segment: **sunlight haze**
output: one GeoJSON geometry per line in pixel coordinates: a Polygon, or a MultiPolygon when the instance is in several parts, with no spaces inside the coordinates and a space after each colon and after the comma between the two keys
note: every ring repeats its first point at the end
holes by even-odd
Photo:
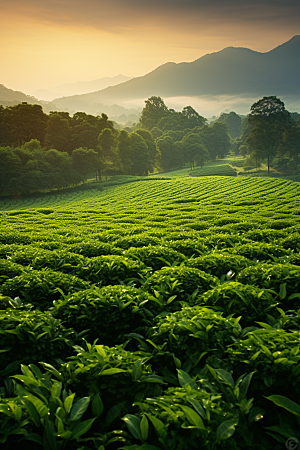
{"type": "Polygon", "coordinates": [[[285,2],[265,0],[259,3],[230,1],[216,1],[169,0],[162,2],[145,0],[139,2],[132,0],[104,2],[100,0],[88,0],[84,2],[76,0],[47,2],[43,0],[1,0],[0,32],[1,58],[1,83],[10,89],[17,90],[30,94],[41,88],[49,89],[59,84],[93,80],[102,77],[112,77],[121,73],[130,77],[142,76],[168,61],[178,62],[195,60],[208,53],[219,51],[228,46],[245,47],[261,52],[266,52],[288,40],[294,35],[300,34],[300,8],[298,2],[289,0],[285,2]]]}

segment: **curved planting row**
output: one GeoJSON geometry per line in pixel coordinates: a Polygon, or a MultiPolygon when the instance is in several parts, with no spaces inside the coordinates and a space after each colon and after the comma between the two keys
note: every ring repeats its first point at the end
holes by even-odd
{"type": "Polygon", "coordinates": [[[204,178],[140,182],[88,197],[76,204],[68,202],[45,208],[1,212],[0,266],[0,444],[6,450],[22,447],[26,449],[107,450],[271,449],[280,450],[289,444],[289,439],[300,440],[300,287],[299,188],[297,183],[282,180],[221,178],[204,178]]]}

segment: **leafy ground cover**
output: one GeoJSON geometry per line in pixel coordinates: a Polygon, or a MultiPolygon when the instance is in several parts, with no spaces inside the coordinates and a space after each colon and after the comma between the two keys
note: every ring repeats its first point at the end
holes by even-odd
{"type": "Polygon", "coordinates": [[[142,180],[100,190],[87,190],[65,194],[2,202],[0,213],[0,445],[5,450],[17,448],[55,450],[119,450],[252,449],[281,450],[291,438],[300,440],[300,287],[300,187],[297,182],[272,178],[200,176],[142,180]]]}

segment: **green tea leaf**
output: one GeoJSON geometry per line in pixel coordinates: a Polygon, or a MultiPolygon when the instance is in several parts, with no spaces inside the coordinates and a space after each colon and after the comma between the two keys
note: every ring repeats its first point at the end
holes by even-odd
{"type": "Polygon", "coordinates": [[[278,406],[279,406],[285,409],[295,415],[299,417],[300,417],[300,405],[296,403],[288,398],[284,396],[278,395],[272,395],[270,396],[265,398],[271,401],[278,406]]]}
{"type": "Polygon", "coordinates": [[[99,393],[97,393],[94,397],[92,401],[92,411],[94,415],[98,418],[102,414],[104,407],[102,400],[99,393]]]}
{"type": "Polygon", "coordinates": [[[148,437],[149,425],[147,417],[144,415],[141,420],[140,425],[140,430],[143,442],[144,441],[146,441],[148,437]]]}
{"type": "Polygon", "coordinates": [[[188,384],[191,388],[197,390],[198,388],[197,384],[196,383],[187,373],[180,369],[177,369],[178,375],[178,380],[181,387],[183,387],[188,384]]]}
{"type": "Polygon", "coordinates": [[[69,413],[71,410],[73,402],[75,395],[75,393],[72,394],[67,397],[66,398],[64,402],[64,406],[66,413],[69,413]]]}
{"type": "Polygon", "coordinates": [[[128,414],[121,419],[124,420],[124,421],[128,429],[131,433],[135,439],[143,440],[142,439],[140,424],[141,422],[139,418],[131,414],[128,414]]]}
{"type": "Polygon", "coordinates": [[[183,405],[180,405],[181,408],[184,412],[186,417],[190,424],[197,427],[198,428],[205,428],[203,421],[199,415],[191,408],[187,406],[183,405]]]}
{"type": "Polygon", "coordinates": [[[118,373],[127,372],[126,370],[122,369],[115,368],[111,368],[109,369],[104,370],[98,375],[113,375],[118,373]]]}
{"type": "Polygon", "coordinates": [[[90,397],[84,397],[79,400],[73,405],[70,416],[70,420],[74,422],[75,421],[80,420],[84,413],[87,409],[89,405],[90,401],[90,397]]]}
{"type": "Polygon", "coordinates": [[[92,418],[94,419],[89,419],[79,423],[74,427],[72,431],[72,435],[71,439],[77,439],[88,431],[91,427],[96,418],[92,418]]]}
{"type": "Polygon", "coordinates": [[[218,429],[217,427],[216,436],[217,440],[223,440],[227,439],[233,435],[235,431],[235,428],[238,423],[238,419],[233,419],[226,421],[219,425],[218,429]]]}

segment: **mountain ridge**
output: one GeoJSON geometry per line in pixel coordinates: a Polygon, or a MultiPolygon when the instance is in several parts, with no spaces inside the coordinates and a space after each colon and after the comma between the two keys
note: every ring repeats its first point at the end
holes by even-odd
{"type": "MultiPolygon", "coordinates": [[[[217,52],[207,54],[191,62],[182,62],[178,63],[168,62],[158,67],[144,76],[134,78],[123,83],[94,92],[77,96],[83,102],[89,103],[104,102],[108,103],[118,101],[124,102],[141,98],[145,99],[153,95],[164,97],[213,95],[237,95],[246,94],[254,96],[292,94],[300,95],[300,84],[297,74],[300,70],[300,36],[296,35],[288,41],[265,53],[259,52],[243,47],[227,47],[217,52]]],[[[71,105],[75,99],[70,97],[56,98],[54,102],[58,105],[71,105]]]]}

